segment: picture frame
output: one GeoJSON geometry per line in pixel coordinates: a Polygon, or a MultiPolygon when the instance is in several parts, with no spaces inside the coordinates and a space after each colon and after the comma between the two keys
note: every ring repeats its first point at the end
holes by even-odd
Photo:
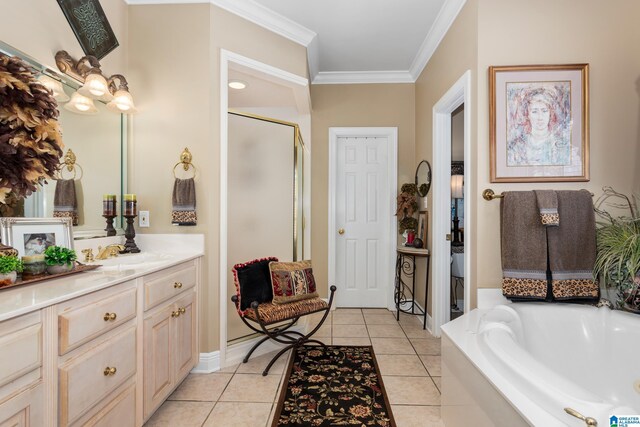
{"type": "Polygon", "coordinates": [[[421,238],[423,242],[423,246],[425,249],[427,245],[428,225],[428,210],[420,210],[418,213],[418,224],[417,228],[416,237],[421,238]]]}
{"type": "Polygon", "coordinates": [[[19,252],[19,257],[31,255],[42,254],[48,246],[55,245],[73,249],[72,225],[71,218],[27,218],[10,217],[6,218],[0,218],[0,233],[1,241],[6,245],[14,247],[19,252]]]}
{"type": "Polygon", "coordinates": [[[73,32],[86,55],[91,55],[100,60],[120,45],[98,0],[57,0],[73,32]]]}
{"type": "Polygon", "coordinates": [[[489,67],[490,126],[490,182],[542,182],[589,181],[589,64],[494,66],[489,67]]]}

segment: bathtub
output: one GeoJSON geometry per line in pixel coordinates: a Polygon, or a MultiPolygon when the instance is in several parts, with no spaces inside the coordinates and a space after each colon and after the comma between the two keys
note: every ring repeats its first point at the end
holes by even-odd
{"type": "Polygon", "coordinates": [[[442,417],[447,427],[460,425],[489,426],[506,426],[529,425],[545,427],[562,426],[585,426],[584,422],[565,413],[564,408],[568,407],[597,420],[599,426],[609,426],[609,417],[613,415],[640,415],[640,316],[610,309],[568,304],[518,303],[497,306],[489,310],[475,310],[443,326],[442,387],[442,417]]]}

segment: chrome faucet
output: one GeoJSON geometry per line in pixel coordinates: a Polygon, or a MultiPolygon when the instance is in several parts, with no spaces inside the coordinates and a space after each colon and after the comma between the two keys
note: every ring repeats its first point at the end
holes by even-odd
{"type": "Polygon", "coordinates": [[[98,248],[98,255],[95,256],[95,259],[102,260],[112,257],[117,257],[119,252],[124,250],[126,248],[122,245],[118,244],[110,244],[103,248],[100,245],[98,248]]]}

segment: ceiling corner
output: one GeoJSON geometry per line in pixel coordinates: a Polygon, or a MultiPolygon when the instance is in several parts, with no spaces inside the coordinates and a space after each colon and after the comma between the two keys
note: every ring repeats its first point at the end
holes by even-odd
{"type": "Polygon", "coordinates": [[[431,29],[427,35],[416,55],[409,71],[415,83],[446,34],[465,4],[467,0],[446,0],[434,22],[431,29]]]}

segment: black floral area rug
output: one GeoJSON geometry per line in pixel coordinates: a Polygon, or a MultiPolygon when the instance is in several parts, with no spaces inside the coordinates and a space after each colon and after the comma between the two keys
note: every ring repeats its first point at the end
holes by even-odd
{"type": "Polygon", "coordinates": [[[370,346],[301,346],[291,358],[284,386],[280,395],[276,412],[272,426],[375,426],[396,427],[394,420],[371,345],[370,346]]]}

